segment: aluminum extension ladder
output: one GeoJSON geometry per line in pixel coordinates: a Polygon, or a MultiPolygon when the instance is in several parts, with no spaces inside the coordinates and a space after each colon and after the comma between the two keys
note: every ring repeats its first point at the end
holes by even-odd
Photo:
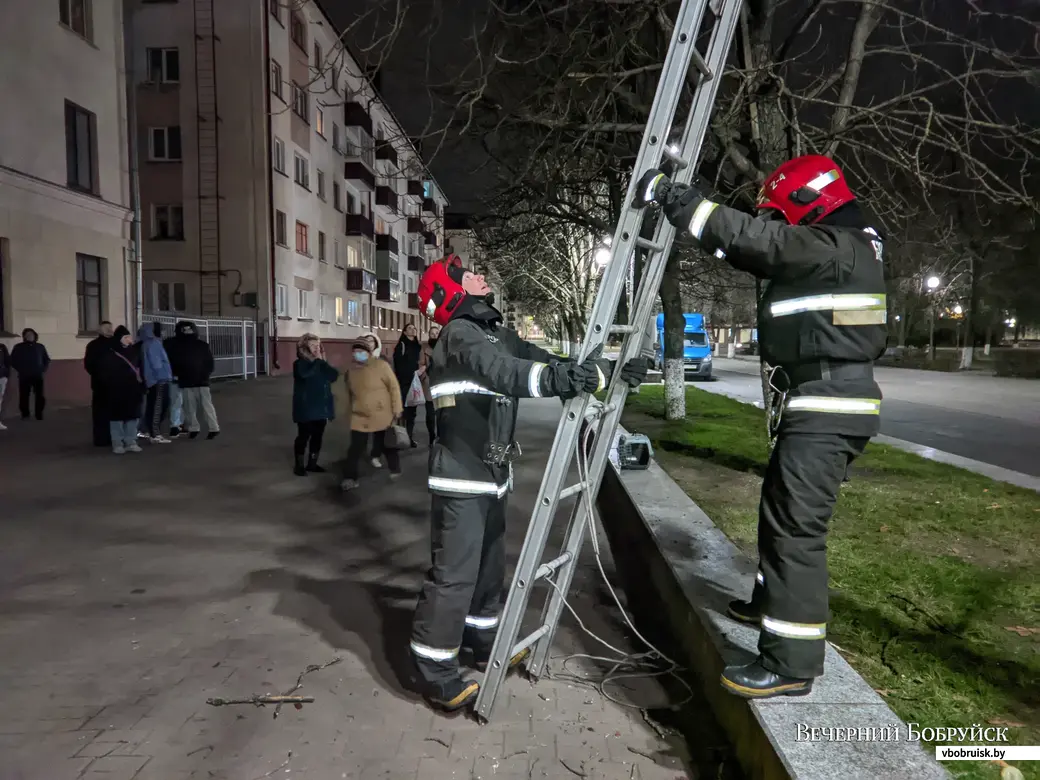
{"type": "MultiPolygon", "coordinates": [[[[611,259],[606,266],[580,354],[580,361],[605,342],[608,333],[625,334],[618,366],[641,354],[642,341],[661,283],[675,232],[666,219],[650,216],[643,225],[649,210],[635,205],[637,182],[644,172],[655,167],[671,172],[673,182],[690,183],[706,134],[720,79],[740,15],[743,0],[683,0],[629,186],[623,212],[611,243],[611,259]],[[643,274],[631,308],[630,325],[613,325],[630,266],[638,247],[646,252],[643,274]],[[672,126],[691,64],[699,75],[681,141],[669,147],[672,126]],[[696,42],[706,13],[713,26],[705,55],[696,50],[696,42]],[[657,223],[651,240],[646,237],[654,219],[657,223]]],[[[497,636],[474,710],[479,720],[487,722],[508,669],[509,659],[528,647],[532,651],[526,664],[528,674],[536,680],[545,666],[584,537],[594,499],[598,492],[629,388],[615,375],[609,386],[605,405],[586,393],[566,402],[501,619],[497,636]],[[541,625],[522,640],[518,638],[532,586],[537,580],[552,577],[554,586],[543,608],[541,625]],[[551,525],[561,500],[577,496],[560,556],[541,564],[551,525]],[[600,422],[592,447],[586,457],[583,481],[565,488],[564,483],[578,447],[582,424],[600,422]]]]}

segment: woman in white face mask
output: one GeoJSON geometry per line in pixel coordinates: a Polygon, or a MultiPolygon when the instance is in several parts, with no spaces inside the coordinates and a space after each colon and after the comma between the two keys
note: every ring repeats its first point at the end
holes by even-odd
{"type": "Polygon", "coordinates": [[[386,449],[382,446],[387,431],[402,414],[403,406],[400,387],[390,364],[371,352],[371,342],[362,337],[353,344],[354,366],[349,370],[346,381],[350,402],[351,437],[342,489],[349,490],[358,487],[359,465],[371,437],[373,441],[373,465],[378,464],[378,456],[385,453],[392,480],[400,476],[400,459],[397,449],[386,449]]]}

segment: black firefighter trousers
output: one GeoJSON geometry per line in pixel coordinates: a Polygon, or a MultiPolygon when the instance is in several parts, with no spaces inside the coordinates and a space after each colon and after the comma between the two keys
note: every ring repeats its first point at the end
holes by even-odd
{"type": "Polygon", "coordinates": [[[492,495],[447,497],[432,495],[432,565],[427,574],[414,616],[410,647],[421,678],[426,685],[437,689],[460,677],[459,652],[464,647],[472,651],[477,658],[485,658],[492,648],[504,599],[505,559],[505,518],[507,499],[492,495]]]}
{"type": "Polygon", "coordinates": [[[829,616],[826,541],[829,523],[847,468],[863,451],[870,438],[818,433],[781,433],[771,454],[761,491],[758,532],[759,568],[751,603],[761,610],[762,622],[758,646],[762,665],[768,670],[784,676],[806,679],[822,676],[825,650],[826,624],[829,616]]]}

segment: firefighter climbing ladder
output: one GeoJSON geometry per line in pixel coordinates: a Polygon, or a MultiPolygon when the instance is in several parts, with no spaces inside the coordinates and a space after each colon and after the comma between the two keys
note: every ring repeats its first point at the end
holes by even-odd
{"type": "MultiPolygon", "coordinates": [[[[606,266],[580,354],[581,361],[604,342],[609,333],[624,334],[618,366],[640,355],[641,344],[661,283],[674,236],[674,228],[664,219],[658,219],[652,239],[641,230],[647,209],[636,207],[638,178],[650,168],[674,168],[673,182],[690,183],[709,123],[719,83],[744,0],[683,0],[634,168],[624,209],[611,244],[611,259],[606,266]],[[613,325],[630,266],[637,248],[645,252],[644,270],[631,309],[629,325],[613,325]],[[690,109],[680,142],[669,146],[672,127],[691,65],[698,74],[690,109]],[[706,54],[696,51],[696,42],[706,15],[712,26],[706,54]]],[[[611,380],[605,405],[586,394],[566,402],[501,619],[497,637],[475,707],[476,716],[488,722],[498,692],[508,670],[510,658],[527,648],[532,649],[526,671],[537,679],[546,663],[590,518],[588,514],[599,488],[628,390],[617,374],[611,380]],[[543,609],[540,626],[524,638],[518,638],[532,586],[538,579],[553,578],[552,592],[543,609]],[[548,562],[541,562],[555,514],[561,501],[576,496],[561,554],[548,562]],[[577,484],[564,486],[577,449],[584,421],[600,424],[577,484]]]]}

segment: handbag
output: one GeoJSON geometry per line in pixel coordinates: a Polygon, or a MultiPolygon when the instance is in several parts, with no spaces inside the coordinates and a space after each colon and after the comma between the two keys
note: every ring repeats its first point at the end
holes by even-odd
{"type": "Polygon", "coordinates": [[[392,425],[384,431],[384,448],[388,450],[400,450],[410,448],[410,438],[405,428],[399,425],[392,425]]]}
{"type": "Polygon", "coordinates": [[[406,396],[404,405],[407,407],[417,407],[425,404],[425,396],[420,378],[417,371],[413,377],[410,387],[406,396]]]}

